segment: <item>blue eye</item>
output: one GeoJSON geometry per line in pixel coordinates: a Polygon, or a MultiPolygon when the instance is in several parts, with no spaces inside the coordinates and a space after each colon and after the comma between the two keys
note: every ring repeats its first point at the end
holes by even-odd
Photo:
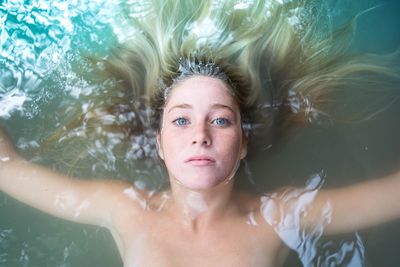
{"type": "Polygon", "coordinates": [[[184,126],[190,123],[189,122],[187,119],[183,118],[179,118],[173,121],[176,125],[180,126],[184,126]]]}
{"type": "Polygon", "coordinates": [[[224,126],[228,124],[229,122],[227,119],[223,118],[215,118],[217,119],[213,120],[213,123],[219,126],[224,126]]]}

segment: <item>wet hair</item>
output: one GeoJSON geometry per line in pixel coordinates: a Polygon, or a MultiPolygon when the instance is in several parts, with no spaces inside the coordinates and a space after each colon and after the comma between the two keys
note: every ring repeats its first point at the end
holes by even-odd
{"type": "Polygon", "coordinates": [[[194,76],[205,76],[214,78],[218,79],[222,81],[229,86],[232,91],[236,86],[230,79],[226,73],[215,63],[211,60],[204,61],[204,62],[196,57],[193,58],[181,58],[179,61],[178,76],[173,79],[173,84],[170,86],[165,86],[162,88],[163,94],[163,98],[166,100],[173,86],[175,86],[180,82],[194,76]]]}
{"type": "MultiPolygon", "coordinates": [[[[375,92],[386,106],[386,98],[382,97],[398,87],[400,78],[399,51],[386,55],[353,55],[348,48],[358,16],[341,27],[332,26],[327,19],[327,13],[312,0],[272,1],[255,0],[242,2],[231,0],[144,0],[140,1],[128,1],[121,3],[121,19],[125,22],[124,27],[131,27],[130,35],[106,58],[91,60],[99,74],[93,78],[100,86],[96,94],[87,96],[87,107],[77,119],[61,130],[67,132],[84,128],[86,138],[93,135],[97,142],[99,133],[107,139],[109,132],[122,136],[118,144],[122,147],[139,147],[137,158],[155,156],[155,142],[151,141],[159,125],[160,114],[169,90],[177,80],[195,75],[205,75],[225,81],[233,91],[243,117],[243,121],[252,126],[253,131],[274,132],[277,136],[314,123],[332,122],[352,118],[345,106],[353,106],[347,99],[337,99],[336,95],[348,92],[358,92],[360,96],[368,92],[375,92]]],[[[360,112],[356,119],[371,118],[376,112],[360,112]]]]}
{"type": "Polygon", "coordinates": [[[240,4],[236,1],[199,1],[147,0],[137,9],[132,6],[126,6],[126,18],[137,31],[132,38],[116,49],[114,54],[105,61],[106,70],[115,78],[137,99],[144,96],[154,109],[155,114],[162,103],[162,95],[182,73],[182,62],[186,67],[185,74],[202,73],[213,76],[216,69],[226,74],[227,80],[233,82],[242,114],[249,114],[246,119],[254,126],[265,124],[271,129],[280,128],[282,132],[312,123],[329,122],[346,118],[349,114],[337,112],[333,106],[343,104],[334,102],[334,96],[343,91],[359,91],[363,93],[373,91],[387,92],[396,85],[400,75],[398,60],[399,52],[386,56],[368,55],[351,55],[347,50],[357,18],[341,27],[334,27],[327,22],[323,8],[316,12],[315,0],[295,0],[286,2],[257,0],[244,2],[240,4]]]}

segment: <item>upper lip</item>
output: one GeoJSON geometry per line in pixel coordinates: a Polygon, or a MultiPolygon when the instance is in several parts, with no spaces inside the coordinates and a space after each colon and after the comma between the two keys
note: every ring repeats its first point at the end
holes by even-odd
{"type": "Polygon", "coordinates": [[[196,161],[203,161],[201,160],[215,162],[215,159],[211,157],[203,155],[194,155],[196,156],[192,156],[185,160],[185,162],[196,161]]]}

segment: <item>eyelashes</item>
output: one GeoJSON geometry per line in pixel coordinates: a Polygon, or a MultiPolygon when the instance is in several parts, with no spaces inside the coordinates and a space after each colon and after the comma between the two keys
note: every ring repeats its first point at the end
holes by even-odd
{"type": "MultiPolygon", "coordinates": [[[[209,122],[213,125],[222,127],[226,127],[232,124],[232,122],[227,118],[222,117],[218,117],[214,119],[209,122]]],[[[179,117],[175,119],[171,122],[177,126],[186,126],[191,124],[190,120],[184,117],[179,117]]]]}
{"type": "Polygon", "coordinates": [[[211,122],[214,124],[220,126],[227,126],[231,124],[231,122],[226,118],[225,118],[220,117],[215,119],[211,122]]]}
{"type": "Polygon", "coordinates": [[[178,126],[185,126],[189,124],[190,123],[189,120],[183,117],[180,117],[174,120],[173,121],[174,124],[178,126]]]}

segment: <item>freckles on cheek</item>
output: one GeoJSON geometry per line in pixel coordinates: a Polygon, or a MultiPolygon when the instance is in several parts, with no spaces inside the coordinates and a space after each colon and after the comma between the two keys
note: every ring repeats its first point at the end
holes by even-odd
{"type": "Polygon", "coordinates": [[[163,155],[163,159],[166,164],[171,157],[175,157],[181,146],[181,142],[180,137],[179,135],[173,133],[173,132],[166,131],[161,135],[160,140],[160,148],[159,148],[163,155]]]}
{"type": "Polygon", "coordinates": [[[228,144],[233,147],[239,147],[241,143],[242,139],[241,134],[240,134],[236,132],[228,132],[230,133],[226,133],[221,139],[227,144],[228,144]]]}
{"type": "Polygon", "coordinates": [[[230,159],[239,157],[240,156],[239,154],[241,150],[242,144],[242,139],[240,138],[241,137],[236,135],[234,136],[226,137],[225,141],[226,140],[230,140],[225,143],[224,146],[226,150],[226,152],[225,152],[230,159]]]}

